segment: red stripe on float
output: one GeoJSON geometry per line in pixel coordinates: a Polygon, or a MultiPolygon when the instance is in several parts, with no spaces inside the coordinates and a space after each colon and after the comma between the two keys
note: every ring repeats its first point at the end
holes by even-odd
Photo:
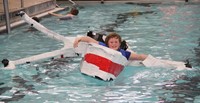
{"type": "Polygon", "coordinates": [[[114,75],[116,77],[119,75],[122,70],[123,70],[124,66],[119,64],[115,63],[108,59],[94,54],[89,53],[85,55],[84,60],[89,63],[93,64],[99,67],[99,69],[108,73],[110,73],[114,75]]]}

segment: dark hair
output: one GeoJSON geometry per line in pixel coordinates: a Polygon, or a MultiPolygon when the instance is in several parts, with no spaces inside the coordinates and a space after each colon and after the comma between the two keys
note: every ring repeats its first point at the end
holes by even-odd
{"type": "Polygon", "coordinates": [[[40,22],[39,18],[37,17],[33,17],[31,18],[37,22],[40,22]]]}
{"type": "Polygon", "coordinates": [[[119,34],[115,33],[110,33],[107,37],[106,35],[105,43],[108,47],[108,42],[111,38],[115,38],[119,39],[119,43],[121,43],[121,36],[119,34]]]}
{"type": "Polygon", "coordinates": [[[78,9],[74,8],[72,8],[70,12],[70,13],[74,15],[78,15],[79,12],[78,9]]]}

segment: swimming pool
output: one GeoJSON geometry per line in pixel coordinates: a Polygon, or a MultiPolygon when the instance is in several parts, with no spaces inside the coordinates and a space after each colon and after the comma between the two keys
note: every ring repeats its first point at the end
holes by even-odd
{"type": "MultiPolygon", "coordinates": [[[[157,68],[135,67],[127,66],[123,72],[118,76],[116,80],[110,82],[106,82],[87,76],[81,74],[79,68],[80,58],[67,58],[55,61],[45,60],[23,65],[18,65],[16,69],[11,71],[3,69],[1,64],[0,75],[0,101],[8,101],[16,103],[33,103],[37,102],[48,103],[64,103],[68,102],[87,103],[95,102],[100,103],[105,102],[114,103],[123,102],[150,103],[178,102],[197,103],[200,101],[200,70],[199,62],[200,40],[200,17],[199,4],[188,4],[180,3],[178,4],[154,4],[146,5],[124,4],[101,4],[85,6],[81,9],[79,16],[69,21],[58,21],[56,17],[46,17],[42,19],[41,24],[50,29],[60,34],[67,36],[75,36],[79,34],[85,34],[88,30],[92,30],[96,32],[116,32],[122,35],[123,39],[127,40],[130,46],[130,48],[139,53],[151,54],[156,57],[164,59],[183,61],[189,58],[195,69],[191,71],[180,71],[163,68],[157,68]]],[[[0,35],[0,59],[6,58],[13,60],[41,53],[54,50],[61,48],[63,44],[47,37],[39,32],[26,32],[28,25],[15,28],[10,35],[0,35]]]]}

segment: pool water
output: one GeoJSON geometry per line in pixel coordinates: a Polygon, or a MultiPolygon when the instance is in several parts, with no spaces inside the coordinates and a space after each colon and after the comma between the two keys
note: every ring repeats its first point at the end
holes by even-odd
{"type": "MultiPolygon", "coordinates": [[[[66,58],[52,61],[50,60],[43,60],[28,64],[18,65],[15,70],[4,70],[2,63],[0,66],[0,102],[21,103],[65,103],[67,102],[72,103],[76,102],[77,103],[127,103],[127,102],[134,103],[198,103],[200,99],[200,17],[199,4],[180,3],[174,4],[149,4],[145,5],[139,4],[128,4],[105,4],[87,5],[82,7],[78,16],[72,20],[64,21],[60,21],[55,17],[43,17],[40,23],[51,30],[65,36],[74,36],[84,34],[89,30],[106,33],[112,32],[116,32],[122,36],[128,43],[131,49],[139,53],[150,54],[157,58],[179,61],[184,61],[188,58],[194,68],[193,70],[184,70],[180,71],[167,68],[149,68],[141,66],[127,66],[119,76],[113,81],[107,82],[81,74],[79,70],[81,58],[66,58]]],[[[47,37],[42,33],[38,31],[31,32],[27,32],[28,24],[17,28],[13,29],[9,35],[0,35],[0,59],[8,58],[10,60],[14,60],[37,54],[55,50],[60,48],[64,45],[62,43],[47,37]]],[[[66,13],[66,10],[59,13],[66,13]]]]}

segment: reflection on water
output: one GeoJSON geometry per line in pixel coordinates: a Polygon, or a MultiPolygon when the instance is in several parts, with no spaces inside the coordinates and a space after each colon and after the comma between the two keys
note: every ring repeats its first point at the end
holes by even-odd
{"type": "MultiPolygon", "coordinates": [[[[198,103],[198,98],[200,94],[199,90],[200,76],[200,72],[198,71],[200,62],[200,39],[196,48],[196,39],[199,35],[199,26],[198,22],[200,13],[196,6],[190,5],[156,5],[152,4],[122,5],[105,5],[107,4],[99,6],[103,9],[93,8],[89,6],[81,9],[80,16],[71,21],[52,21],[56,18],[45,18],[42,22],[45,26],[49,26],[53,31],[57,31],[61,34],[66,34],[75,32],[74,35],[80,31],[85,33],[91,25],[99,29],[105,30],[107,32],[117,31],[132,45],[137,52],[145,53],[145,52],[169,59],[183,60],[188,55],[192,58],[194,54],[189,50],[195,51],[195,56],[192,60],[192,64],[195,63],[196,70],[192,71],[181,71],[176,74],[173,70],[138,67],[127,67],[117,79],[111,82],[106,82],[87,76],[81,74],[79,70],[81,58],[66,58],[49,61],[45,61],[17,66],[17,70],[10,71],[0,70],[0,101],[24,103],[31,102],[53,103],[58,102],[62,103],[71,102],[102,103],[106,102],[115,103],[121,102],[122,103],[134,102],[139,103],[154,103],[158,102],[165,103],[198,103]],[[112,15],[112,20],[105,21],[104,18],[109,18],[107,14],[112,15]],[[111,11],[108,13],[103,11],[111,11]],[[99,17],[103,17],[102,21],[99,17]],[[91,21],[95,21],[94,22],[90,24],[91,21]],[[114,10],[109,10],[114,8],[114,10]],[[95,9],[95,14],[93,9],[95,9]]],[[[44,35],[27,34],[21,35],[20,29],[17,29],[13,34],[7,37],[6,35],[1,36],[0,51],[0,58],[6,54],[11,58],[17,58],[26,57],[28,54],[33,55],[39,53],[56,49],[63,46],[53,40],[40,37],[44,35]],[[27,52],[23,50],[29,49],[30,50],[27,52]],[[44,51],[39,52],[37,51],[43,49],[44,51]]]]}
{"type": "Polygon", "coordinates": [[[164,103],[172,103],[170,102],[177,103],[196,103],[195,100],[196,97],[200,96],[200,84],[199,86],[200,80],[200,72],[198,69],[197,71],[193,71],[193,75],[190,76],[191,75],[183,75],[179,77],[174,80],[169,81],[164,85],[163,86],[162,90],[160,91],[163,91],[164,90],[165,92],[159,96],[161,102],[162,100],[163,102],[164,103]],[[192,76],[194,75],[195,73],[195,76],[192,76]]]}
{"type": "Polygon", "coordinates": [[[200,37],[198,40],[199,45],[198,43],[198,47],[194,48],[196,57],[195,60],[198,66],[199,64],[200,66],[200,37]]]}
{"type": "Polygon", "coordinates": [[[129,12],[125,13],[117,14],[117,18],[114,23],[110,24],[108,24],[101,26],[101,29],[107,32],[115,32],[115,30],[113,30],[122,24],[127,21],[128,18],[133,18],[137,16],[145,15],[146,14],[151,14],[155,12],[151,11],[139,12],[134,12],[136,11],[132,12],[129,12]]]}
{"type": "Polygon", "coordinates": [[[28,83],[28,81],[19,76],[13,76],[12,78],[12,82],[16,84],[15,85],[14,87],[3,87],[0,89],[2,93],[9,92],[7,91],[12,91],[13,94],[7,98],[1,99],[0,100],[0,101],[7,102],[13,101],[17,101],[23,98],[25,98],[23,97],[27,94],[25,93],[31,92],[29,93],[34,93],[38,94],[38,92],[33,90],[35,89],[32,87],[34,87],[31,83],[30,85],[25,83],[28,83]]]}
{"type": "Polygon", "coordinates": [[[12,76],[12,81],[14,84],[14,86],[12,87],[6,87],[5,88],[4,83],[0,83],[2,86],[0,89],[0,95],[1,95],[7,92],[12,91],[13,94],[5,98],[4,97],[0,97],[0,101],[2,101],[6,103],[9,102],[13,101],[17,101],[23,98],[28,94],[37,95],[39,94],[39,92],[35,90],[34,86],[35,84],[30,83],[33,82],[37,83],[41,85],[49,85],[46,81],[42,80],[46,78],[43,77],[45,76],[49,78],[55,78],[59,77],[59,74],[66,69],[66,67],[70,68],[69,66],[69,62],[74,62],[74,63],[76,62],[71,60],[73,59],[69,58],[63,58],[61,59],[55,59],[51,61],[47,61],[39,64],[41,66],[38,66],[38,63],[36,66],[32,66],[35,68],[36,72],[36,74],[35,75],[31,75],[30,74],[31,78],[30,80],[23,79],[25,78],[18,76],[12,76]],[[41,71],[42,70],[44,71],[41,71]]]}

